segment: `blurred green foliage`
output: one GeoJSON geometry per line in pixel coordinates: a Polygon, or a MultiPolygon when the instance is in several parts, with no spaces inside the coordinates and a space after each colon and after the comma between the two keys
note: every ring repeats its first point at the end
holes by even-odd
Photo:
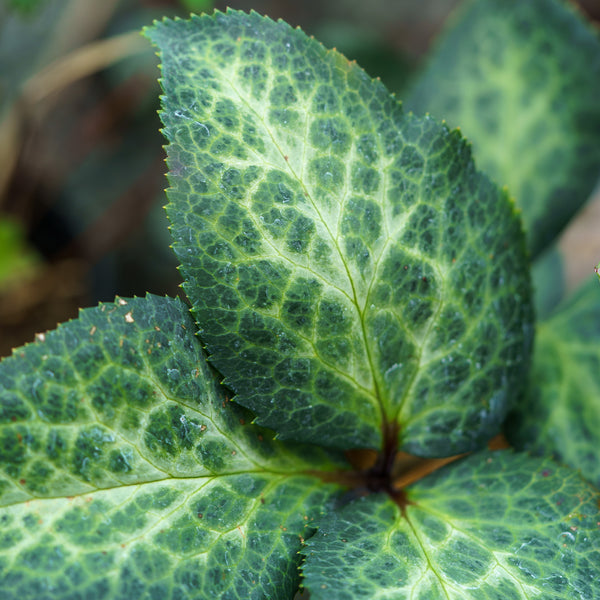
{"type": "MultiPolygon", "coordinates": [[[[64,314],[52,318],[51,325],[74,316],[73,306],[111,300],[117,294],[129,296],[147,292],[176,295],[180,279],[168,244],[164,212],[165,164],[157,113],[159,91],[154,50],[136,33],[152,20],[226,8],[252,9],[276,19],[281,18],[321,40],[327,47],[335,47],[383,82],[401,99],[433,37],[438,33],[457,0],[373,0],[368,3],[351,0],[319,1],[219,0],[0,0],[0,211],[20,223],[25,238],[40,253],[42,271],[66,260],[78,262],[74,272],[86,274],[81,283],[86,293],[67,303],[64,314]]],[[[22,341],[27,341],[33,333],[24,330],[22,341]]]]}
{"type": "Polygon", "coordinates": [[[30,274],[34,271],[39,262],[39,258],[29,245],[25,237],[25,233],[20,223],[9,218],[5,218],[0,215],[0,286],[5,288],[13,282],[30,274]]]}

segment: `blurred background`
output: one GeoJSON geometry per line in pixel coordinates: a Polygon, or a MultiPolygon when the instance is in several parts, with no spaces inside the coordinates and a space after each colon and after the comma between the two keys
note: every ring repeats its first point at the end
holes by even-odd
{"type": "MultiPolygon", "coordinates": [[[[180,281],[169,245],[168,224],[163,210],[166,167],[159,118],[158,58],[138,30],[159,18],[232,7],[255,11],[288,21],[355,60],[373,76],[379,76],[399,98],[457,0],[263,0],[226,2],[203,0],[0,0],[0,357],[9,354],[12,348],[33,340],[35,333],[54,328],[57,323],[77,316],[78,308],[112,300],[115,295],[178,294],[180,281]]],[[[567,265],[567,287],[574,288],[600,258],[600,198],[590,202],[562,236],[559,244],[567,265]]],[[[593,20],[600,21],[600,0],[581,0],[580,7],[593,20]]]]}

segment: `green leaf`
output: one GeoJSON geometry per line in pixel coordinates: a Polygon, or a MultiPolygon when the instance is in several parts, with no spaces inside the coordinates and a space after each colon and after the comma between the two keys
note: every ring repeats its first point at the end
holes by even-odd
{"type": "Polygon", "coordinates": [[[384,495],[371,495],[360,498],[325,518],[317,534],[307,541],[303,572],[311,600],[353,600],[378,598],[442,600],[527,600],[538,597],[547,600],[600,599],[600,524],[598,520],[598,492],[571,470],[559,467],[554,462],[503,451],[498,453],[480,453],[446,467],[409,488],[403,508],[384,495]]]}
{"type": "Polygon", "coordinates": [[[537,321],[546,319],[559,305],[567,293],[566,268],[565,260],[560,248],[557,244],[553,244],[544,251],[533,263],[531,273],[534,292],[534,303],[535,313],[537,321]]]}
{"type": "Polygon", "coordinates": [[[144,598],[257,598],[279,593],[290,595],[297,586],[300,545],[336,487],[324,483],[308,471],[339,469],[344,463],[313,448],[273,441],[271,432],[251,424],[251,414],[229,401],[226,392],[206,363],[187,307],[181,301],[152,296],[124,300],[81,311],[80,317],[42,336],[0,363],[0,509],[0,598],[7,599],[144,598]]]}
{"type": "Polygon", "coordinates": [[[257,413],[259,422],[277,430],[281,438],[299,439],[342,448],[378,446],[399,434],[399,446],[413,453],[430,456],[451,454],[478,446],[499,428],[510,400],[522,384],[530,350],[531,318],[529,276],[519,221],[507,197],[474,168],[468,147],[460,135],[431,120],[405,115],[381,83],[370,79],[358,66],[283,23],[253,14],[230,11],[183,21],[164,20],[145,33],[161,49],[164,133],[169,141],[170,184],[168,214],[187,293],[211,359],[235,393],[237,401],[257,413]]]}
{"type": "Polygon", "coordinates": [[[129,600],[141,598],[182,599],[228,599],[291,598],[298,587],[299,551],[304,539],[313,533],[316,519],[326,507],[333,488],[314,478],[265,472],[197,478],[178,478],[165,482],[153,482],[98,491],[73,498],[39,499],[6,507],[0,514],[0,594],[3,600],[78,600],[82,598],[97,600],[129,600]]]}
{"type": "Polygon", "coordinates": [[[551,317],[537,324],[536,341],[530,387],[526,396],[515,408],[506,426],[506,434],[515,447],[546,455],[554,455],[559,460],[581,471],[592,482],[600,486],[600,464],[598,460],[598,449],[600,445],[600,286],[595,276],[591,277],[571,299],[567,300],[551,317]]]}
{"type": "Polygon", "coordinates": [[[408,97],[407,105],[419,113],[427,111],[461,129],[472,142],[478,165],[502,184],[506,184],[522,209],[531,251],[535,255],[550,243],[565,223],[586,200],[596,184],[600,170],[600,44],[596,31],[583,21],[574,6],[558,0],[475,0],[467,2],[435,49],[429,63],[408,97]]]}
{"type": "Polygon", "coordinates": [[[115,303],[81,311],[80,317],[60,326],[57,330],[38,336],[39,341],[15,351],[13,356],[0,362],[0,506],[35,498],[82,494],[101,488],[117,487],[173,477],[193,477],[260,470],[267,464],[271,470],[310,469],[324,463],[321,455],[303,447],[304,461],[297,451],[272,442],[270,433],[250,424],[252,416],[228,400],[225,392],[207,366],[200,345],[194,336],[195,326],[185,305],[179,301],[149,295],[144,299],[118,299],[115,303]]]}

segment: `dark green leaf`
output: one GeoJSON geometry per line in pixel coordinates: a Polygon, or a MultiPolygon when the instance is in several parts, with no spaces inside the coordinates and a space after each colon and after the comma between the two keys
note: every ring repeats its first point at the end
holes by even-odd
{"type": "Polygon", "coordinates": [[[0,514],[0,597],[4,600],[129,600],[147,598],[166,600],[241,600],[269,598],[292,598],[298,584],[299,551],[304,538],[313,534],[316,519],[326,507],[333,488],[314,478],[263,472],[199,478],[180,478],[98,491],[73,498],[39,499],[6,507],[0,514]]]}
{"type": "Polygon", "coordinates": [[[82,494],[98,489],[177,477],[192,477],[257,470],[267,463],[272,470],[301,470],[318,466],[322,460],[305,448],[306,462],[272,441],[269,433],[250,424],[252,416],[232,403],[207,366],[200,346],[194,335],[195,325],[186,307],[179,301],[149,295],[146,299],[124,299],[82,311],[80,317],[44,335],[35,343],[16,350],[13,356],[0,363],[0,506],[35,498],[82,494]]]}
{"type": "Polygon", "coordinates": [[[595,275],[571,298],[546,320],[538,324],[530,387],[524,400],[520,402],[511,415],[506,427],[507,435],[516,447],[529,450],[538,454],[553,455],[568,465],[581,470],[582,474],[595,484],[600,486],[600,462],[597,457],[600,446],[600,285],[595,275]]]}
{"type": "Polygon", "coordinates": [[[261,423],[277,429],[282,438],[300,439],[344,448],[380,446],[383,430],[400,429],[400,446],[418,455],[446,455],[475,447],[497,430],[510,400],[521,385],[530,349],[529,278],[519,221],[505,195],[474,169],[468,146],[458,133],[427,119],[406,115],[380,82],[371,80],[357,65],[286,25],[257,15],[231,11],[184,21],[162,21],[146,33],[159,48],[162,62],[163,112],[170,167],[169,213],[176,251],[202,337],[216,366],[236,393],[236,400],[256,412],[261,423]]]}
{"type": "Polygon", "coordinates": [[[0,595],[3,600],[152,598],[193,599],[287,597],[297,588],[298,549],[335,488],[305,473],[341,467],[316,449],[273,441],[271,433],[250,423],[251,414],[232,403],[206,363],[187,307],[178,300],[149,296],[144,299],[124,299],[80,312],[80,317],[48,333],[0,363],[0,595]]]}
{"type": "Polygon", "coordinates": [[[403,510],[386,495],[370,495],[356,500],[326,518],[316,535],[307,541],[303,571],[311,600],[355,600],[376,598],[434,600],[528,600],[539,597],[545,600],[599,599],[600,595],[600,524],[598,516],[598,493],[573,470],[558,467],[554,462],[503,451],[498,453],[480,453],[451,465],[409,488],[403,510]]]}
{"type": "Polygon", "coordinates": [[[591,193],[600,172],[600,43],[596,32],[586,24],[569,4],[558,0],[475,0],[466,3],[435,50],[426,69],[409,95],[407,105],[419,113],[429,112],[460,128],[473,143],[477,164],[502,184],[506,184],[522,209],[530,247],[534,255],[546,246],[591,193]]]}

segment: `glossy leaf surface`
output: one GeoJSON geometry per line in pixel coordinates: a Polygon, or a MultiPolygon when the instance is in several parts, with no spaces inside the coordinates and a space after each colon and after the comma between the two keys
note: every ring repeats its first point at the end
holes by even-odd
{"type": "Polygon", "coordinates": [[[455,15],[446,34],[436,46],[427,66],[407,98],[407,105],[420,114],[427,112],[460,128],[473,144],[478,166],[508,188],[522,210],[531,251],[535,255],[551,242],[565,223],[588,198],[597,181],[600,170],[600,44],[597,33],[576,13],[574,5],[558,0],[470,0],[455,15]]]}
{"type": "Polygon", "coordinates": [[[600,594],[597,583],[600,576],[600,525],[598,515],[598,493],[573,470],[558,467],[552,462],[504,451],[499,453],[484,452],[452,464],[409,488],[407,492],[408,502],[403,515],[398,505],[385,495],[369,495],[354,501],[325,519],[317,534],[308,541],[305,549],[304,582],[313,600],[353,600],[375,598],[433,600],[528,600],[539,597],[545,600],[598,599],[600,594]]]}
{"type": "Polygon", "coordinates": [[[4,599],[133,598],[158,595],[167,598],[256,598],[273,593],[292,593],[297,585],[300,539],[311,534],[313,524],[334,488],[305,474],[308,470],[337,468],[341,465],[313,448],[275,442],[269,432],[251,424],[248,412],[232,404],[206,362],[187,308],[181,301],[149,296],[144,299],[124,299],[80,312],[80,317],[44,335],[0,364],[0,596],[4,599]]]}
{"type": "Polygon", "coordinates": [[[181,478],[104,490],[71,498],[39,499],[6,507],[0,513],[0,593],[3,600],[32,600],[39,598],[62,600],[89,598],[96,600],[130,600],[134,598],[160,598],[165,600],[291,598],[298,585],[299,550],[304,539],[313,533],[316,519],[325,508],[332,488],[313,478],[264,472],[196,478],[181,478]]]}
{"type": "Polygon", "coordinates": [[[260,423],[275,428],[282,438],[300,439],[342,448],[381,446],[383,430],[400,429],[399,446],[414,453],[428,456],[452,454],[478,445],[497,430],[527,366],[530,343],[529,279],[519,220],[506,196],[475,169],[465,140],[432,120],[405,115],[381,83],[372,80],[356,65],[284,23],[233,11],[184,21],[164,21],[146,32],[161,52],[164,132],[169,142],[170,183],[168,212],[176,251],[201,334],[213,361],[240,402],[257,413],[260,423]]]}
{"type": "Polygon", "coordinates": [[[515,446],[540,454],[556,456],[559,460],[577,469],[592,482],[600,486],[600,465],[598,459],[598,449],[600,445],[600,285],[595,276],[582,285],[580,290],[547,319],[538,324],[532,372],[528,393],[511,414],[506,429],[507,435],[515,446]]]}

